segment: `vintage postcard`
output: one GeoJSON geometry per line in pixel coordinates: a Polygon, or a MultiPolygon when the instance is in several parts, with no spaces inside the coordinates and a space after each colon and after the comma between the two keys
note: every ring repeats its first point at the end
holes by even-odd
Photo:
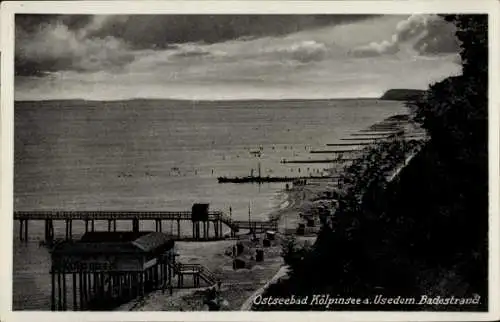
{"type": "Polygon", "coordinates": [[[497,1],[252,1],[157,1],[147,2],[95,1],[49,2],[2,2],[2,94],[2,213],[3,281],[1,319],[5,321],[43,319],[191,321],[357,320],[408,321],[492,320],[498,317],[498,166],[498,56],[499,6],[497,1]]]}

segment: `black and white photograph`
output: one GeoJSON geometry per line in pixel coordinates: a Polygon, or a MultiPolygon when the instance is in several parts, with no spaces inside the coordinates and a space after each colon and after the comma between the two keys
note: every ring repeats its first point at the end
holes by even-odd
{"type": "Polygon", "coordinates": [[[407,0],[407,9],[394,13],[380,9],[351,12],[338,9],[310,13],[268,12],[264,3],[261,11],[204,12],[202,2],[198,13],[171,10],[118,13],[119,5],[80,13],[74,4],[72,13],[54,11],[32,12],[25,8],[12,14],[11,36],[2,44],[2,72],[10,72],[12,98],[5,101],[7,90],[2,92],[2,122],[11,121],[12,132],[4,131],[11,143],[12,186],[9,213],[3,212],[12,251],[12,311],[146,311],[150,312],[235,311],[356,311],[492,313],[492,292],[491,249],[490,220],[499,205],[493,205],[489,142],[498,142],[489,126],[493,77],[489,76],[492,54],[491,24],[499,9],[488,1],[478,1],[472,10],[413,10],[407,0]]]}

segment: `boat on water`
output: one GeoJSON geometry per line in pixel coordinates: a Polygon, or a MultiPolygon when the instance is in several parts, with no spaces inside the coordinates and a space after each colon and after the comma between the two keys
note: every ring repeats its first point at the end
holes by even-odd
{"type": "Polygon", "coordinates": [[[257,157],[261,157],[262,155],[262,151],[260,150],[251,150],[249,151],[252,156],[257,157]]]}

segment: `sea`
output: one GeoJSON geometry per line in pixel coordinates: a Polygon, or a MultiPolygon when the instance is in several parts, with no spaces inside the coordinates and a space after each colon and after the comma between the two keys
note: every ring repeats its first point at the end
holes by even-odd
{"type": "MultiPolygon", "coordinates": [[[[193,203],[209,203],[211,210],[231,211],[232,217],[238,220],[266,220],[270,212],[288,205],[283,183],[261,184],[219,184],[216,177],[257,175],[260,167],[261,175],[282,176],[298,176],[323,173],[329,164],[282,164],[281,159],[325,159],[327,155],[311,154],[310,150],[325,148],[325,144],[339,142],[342,138],[395,114],[408,113],[407,109],[402,102],[371,99],[346,99],[340,100],[222,101],[131,100],[127,101],[35,101],[15,103],[14,182],[14,210],[20,211],[65,210],[190,210],[193,203]]],[[[19,242],[19,223],[14,221],[13,278],[13,310],[50,310],[50,257],[47,249],[40,245],[44,230],[42,222],[30,222],[28,242],[19,242]]],[[[56,222],[56,238],[64,236],[64,225],[56,222]]],[[[128,230],[132,224],[126,221],[118,221],[118,230],[128,230]]],[[[83,232],[83,223],[75,222],[73,229],[77,236],[83,232]]],[[[97,221],[96,230],[107,230],[107,221],[97,221]]],[[[155,230],[152,223],[144,223],[143,229],[155,230]]],[[[163,231],[173,233],[175,228],[167,225],[163,231]]]]}

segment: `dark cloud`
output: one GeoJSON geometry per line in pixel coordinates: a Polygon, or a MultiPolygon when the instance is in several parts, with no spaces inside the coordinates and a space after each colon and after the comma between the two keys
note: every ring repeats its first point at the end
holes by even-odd
{"type": "Polygon", "coordinates": [[[306,29],[349,22],[372,17],[365,15],[161,15],[134,15],[132,16],[113,16],[106,20],[101,28],[90,34],[94,36],[112,36],[122,39],[135,48],[164,48],[173,43],[198,42],[213,43],[245,37],[277,36],[295,32],[306,29]]]}
{"type": "Polygon", "coordinates": [[[413,48],[422,54],[432,55],[446,53],[457,53],[459,50],[459,42],[455,35],[455,26],[440,19],[436,20],[430,21],[427,26],[425,35],[416,42],[413,46],[413,48]]]}
{"type": "Polygon", "coordinates": [[[66,25],[70,30],[77,30],[86,26],[93,20],[93,16],[89,15],[63,15],[31,14],[17,14],[15,17],[15,21],[16,29],[21,29],[25,32],[33,32],[47,25],[51,25],[59,23],[66,25]]]}
{"type": "Polygon", "coordinates": [[[398,53],[402,44],[411,43],[411,47],[420,55],[433,55],[455,53],[459,52],[459,42],[455,35],[455,26],[436,15],[414,15],[402,21],[397,26],[397,30],[390,40],[386,40],[379,43],[374,42],[362,47],[358,48],[351,53],[356,57],[367,57],[398,53]]]}
{"type": "MultiPolygon", "coordinates": [[[[372,15],[117,15],[113,16],[93,15],[47,15],[25,14],[16,16],[15,75],[42,75],[47,72],[62,70],[95,70],[106,67],[116,67],[134,60],[133,50],[144,49],[175,49],[175,44],[192,43],[214,43],[236,39],[243,40],[258,37],[284,35],[306,29],[345,23],[370,18],[372,15]]],[[[208,55],[202,51],[192,50],[178,53],[176,55],[188,57],[208,55]]],[[[310,54],[305,52],[305,56],[310,54]]]]}

